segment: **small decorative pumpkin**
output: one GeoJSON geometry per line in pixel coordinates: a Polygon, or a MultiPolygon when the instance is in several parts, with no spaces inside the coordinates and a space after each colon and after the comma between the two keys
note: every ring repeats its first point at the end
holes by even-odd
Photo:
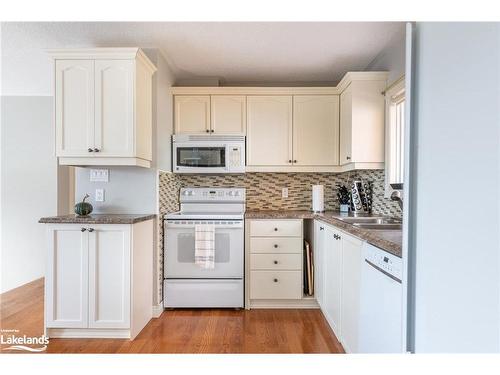
{"type": "Polygon", "coordinates": [[[89,194],[86,194],[83,199],[83,201],[76,204],[74,208],[75,213],[79,216],[86,216],[90,214],[93,210],[93,206],[89,203],[84,201],[91,196],[87,195],[89,194]]]}

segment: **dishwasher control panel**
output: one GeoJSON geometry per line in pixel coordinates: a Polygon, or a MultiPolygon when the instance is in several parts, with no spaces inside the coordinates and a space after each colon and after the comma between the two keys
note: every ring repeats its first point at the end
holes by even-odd
{"type": "Polygon", "coordinates": [[[402,280],[402,259],[372,245],[365,243],[364,258],[375,266],[399,280],[402,280]]]}

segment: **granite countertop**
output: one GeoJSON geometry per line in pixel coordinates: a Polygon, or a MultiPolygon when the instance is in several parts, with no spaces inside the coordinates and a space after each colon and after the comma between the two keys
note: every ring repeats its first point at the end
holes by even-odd
{"type": "Polygon", "coordinates": [[[157,216],[154,214],[92,214],[85,217],[81,217],[74,215],[65,215],[41,218],[38,223],[67,223],[90,224],[134,224],[140,222],[149,220],[154,218],[157,216]]]}
{"type": "MultiPolygon", "coordinates": [[[[353,217],[352,213],[347,214],[336,211],[327,211],[323,213],[315,213],[303,210],[278,211],[272,210],[259,210],[255,211],[246,211],[245,216],[248,219],[316,219],[325,223],[333,225],[338,228],[390,253],[399,257],[402,257],[402,230],[372,230],[359,228],[339,219],[341,217],[353,217]]],[[[379,215],[371,215],[367,214],[361,216],[381,216],[379,215]]]]}

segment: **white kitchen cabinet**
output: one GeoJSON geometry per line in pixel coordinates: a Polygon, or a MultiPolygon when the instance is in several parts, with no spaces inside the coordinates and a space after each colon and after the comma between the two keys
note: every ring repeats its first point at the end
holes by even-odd
{"type": "Polygon", "coordinates": [[[48,247],[45,283],[45,319],[47,327],[78,328],[86,328],[88,321],[88,234],[81,231],[81,225],[71,224],[57,226],[50,226],[48,232],[48,247]]]}
{"type": "Polygon", "coordinates": [[[85,337],[134,338],[151,319],[153,307],[152,299],[153,271],[153,219],[133,224],[47,224],[48,242],[48,249],[45,296],[45,322],[46,332],[49,337],[85,337]]]}
{"type": "Polygon", "coordinates": [[[314,293],[317,302],[321,309],[324,307],[324,299],[325,287],[324,283],[325,277],[324,278],[325,264],[325,237],[326,233],[325,229],[325,225],[315,219],[314,226],[314,245],[313,249],[314,259],[314,293]]]}
{"type": "Polygon", "coordinates": [[[175,96],[174,99],[175,104],[174,113],[174,120],[175,134],[201,134],[210,133],[210,95],[187,95],[185,96],[175,96]]]}
{"type": "Polygon", "coordinates": [[[157,69],[139,48],[98,48],[91,49],[50,50],[49,54],[55,59],[55,111],[56,133],[56,155],[61,165],[85,166],[90,165],[123,165],[149,167],[152,160],[152,76],[157,69]]]}
{"type": "Polygon", "coordinates": [[[378,166],[382,169],[384,161],[384,136],[385,100],[382,92],[386,86],[385,74],[378,79],[364,80],[351,79],[349,84],[343,91],[340,96],[340,165],[346,165],[350,164],[357,168],[374,168],[378,166]]]}
{"type": "Polygon", "coordinates": [[[329,324],[340,341],[342,336],[341,325],[341,312],[342,270],[342,244],[340,232],[329,226],[325,226],[324,247],[324,282],[323,287],[325,288],[324,293],[324,306],[322,310],[329,324]]]}
{"type": "Polygon", "coordinates": [[[246,135],[246,96],[242,95],[212,95],[210,99],[211,101],[211,108],[210,112],[211,116],[211,133],[229,135],[246,135]]]}
{"type": "Polygon", "coordinates": [[[130,226],[112,225],[100,225],[88,234],[89,242],[89,328],[128,328],[130,324],[130,267],[131,237],[130,226]]]}
{"type": "Polygon", "coordinates": [[[360,240],[345,233],[341,235],[342,240],[342,274],[341,323],[342,343],[347,353],[354,353],[358,352],[359,323],[360,319],[360,292],[361,268],[363,260],[362,255],[363,242],[360,240]]]}
{"type": "Polygon", "coordinates": [[[293,97],[293,164],[296,166],[336,166],[339,162],[339,95],[303,95],[293,97]]]}
{"type": "Polygon", "coordinates": [[[292,166],[292,96],[249,96],[247,99],[247,166],[292,166]]]}

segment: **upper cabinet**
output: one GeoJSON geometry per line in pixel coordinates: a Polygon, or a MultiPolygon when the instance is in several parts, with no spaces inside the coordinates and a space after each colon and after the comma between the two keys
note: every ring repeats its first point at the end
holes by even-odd
{"type": "Polygon", "coordinates": [[[57,50],[49,51],[55,60],[55,111],[56,133],[56,154],[60,164],[80,166],[95,165],[123,165],[149,167],[152,160],[152,76],[156,69],[139,48],[104,48],[100,49],[57,50]]]}
{"type": "Polygon", "coordinates": [[[339,95],[303,95],[303,96],[293,96],[293,164],[299,166],[334,166],[338,165],[339,159],[339,95]]]}
{"type": "Polygon", "coordinates": [[[211,134],[246,135],[246,149],[247,155],[246,172],[341,172],[356,169],[382,169],[384,165],[384,96],[382,92],[386,88],[387,72],[349,72],[336,87],[173,87],[175,109],[174,120],[176,134],[211,134]]]}
{"type": "Polygon", "coordinates": [[[175,96],[174,125],[176,134],[205,134],[244,135],[246,132],[246,96],[242,95],[183,95],[181,96],[175,96]]]}
{"type": "Polygon", "coordinates": [[[340,165],[353,165],[353,169],[378,168],[383,168],[384,159],[384,138],[385,100],[382,93],[386,86],[386,75],[382,73],[370,73],[376,76],[368,80],[363,76],[349,80],[340,96],[340,165]]]}
{"type": "Polygon", "coordinates": [[[292,166],[292,96],[250,96],[247,98],[248,108],[247,151],[247,166],[292,166]]]}

